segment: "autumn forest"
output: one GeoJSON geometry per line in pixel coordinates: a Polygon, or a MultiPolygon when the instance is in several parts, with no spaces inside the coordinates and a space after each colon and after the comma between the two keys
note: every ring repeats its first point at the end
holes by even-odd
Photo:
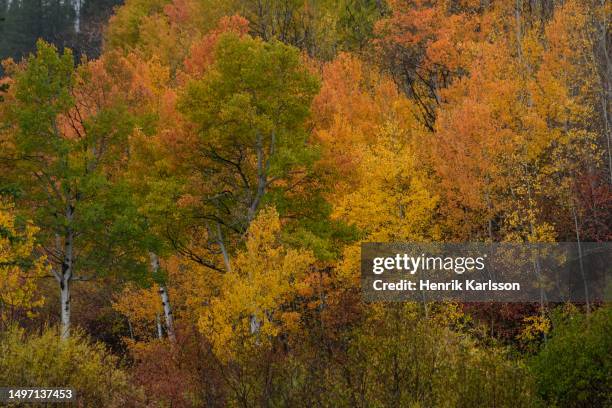
{"type": "Polygon", "coordinates": [[[612,1],[597,0],[125,0],[91,36],[97,48],[40,39],[21,57],[4,59],[0,79],[0,387],[73,387],[79,407],[612,407],[612,308],[603,302],[564,303],[364,302],[360,286],[360,250],[362,242],[608,242],[612,237],[612,1]]]}

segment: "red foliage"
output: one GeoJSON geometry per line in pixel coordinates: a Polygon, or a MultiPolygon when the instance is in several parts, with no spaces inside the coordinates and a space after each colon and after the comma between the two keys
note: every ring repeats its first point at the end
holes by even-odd
{"type": "Polygon", "coordinates": [[[178,330],[177,344],[173,344],[166,340],[157,340],[147,343],[139,343],[130,345],[130,349],[134,362],[133,374],[135,383],[144,388],[147,402],[155,405],[176,407],[215,406],[223,406],[223,396],[218,391],[222,389],[221,380],[215,368],[219,366],[212,354],[206,342],[198,335],[197,330],[183,327],[178,330]]]}
{"type": "Polygon", "coordinates": [[[582,241],[606,242],[612,240],[612,191],[609,183],[607,179],[607,174],[600,175],[596,174],[585,174],[576,180],[575,187],[575,193],[578,198],[579,204],[582,214],[580,214],[579,227],[582,241]]]}

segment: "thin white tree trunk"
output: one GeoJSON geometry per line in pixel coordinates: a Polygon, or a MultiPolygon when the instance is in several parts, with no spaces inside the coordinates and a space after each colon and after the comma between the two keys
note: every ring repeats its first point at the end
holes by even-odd
{"type": "Polygon", "coordinates": [[[128,327],[131,339],[134,340],[134,334],[133,327],[129,318],[127,318],[128,327]]]}
{"type": "Polygon", "coordinates": [[[602,84],[602,96],[601,101],[602,107],[602,111],[604,118],[604,130],[606,138],[608,153],[608,162],[610,182],[612,185],[612,149],[610,115],[609,108],[610,110],[610,97],[612,93],[612,64],[609,53],[608,44],[608,14],[605,8],[605,4],[606,0],[600,0],[600,3],[602,19],[599,25],[600,38],[599,39],[602,55],[604,67],[603,70],[604,72],[602,84]]]}
{"type": "MultiPolygon", "coordinates": [[[[66,339],[70,337],[71,315],[71,303],[70,284],[73,277],[73,259],[74,235],[71,227],[68,227],[66,232],[64,244],[64,258],[61,267],[60,273],[55,275],[60,287],[61,313],[60,311],[61,321],[61,338],[66,339]]],[[[74,209],[71,205],[68,205],[66,211],[66,218],[70,224],[72,222],[74,209]]]]}
{"type": "Polygon", "coordinates": [[[63,278],[60,284],[61,312],[61,338],[66,339],[70,337],[71,310],[71,306],[70,287],[70,279],[63,278]]]}
{"type": "Polygon", "coordinates": [[[253,334],[259,332],[261,326],[261,322],[255,315],[251,315],[250,320],[250,333],[253,334]]]}
{"type": "Polygon", "coordinates": [[[173,343],[177,340],[175,335],[173,317],[167,290],[164,286],[160,286],[159,292],[162,302],[168,337],[173,343]]]}
{"type": "Polygon", "coordinates": [[[81,33],[80,32],[81,24],[81,0],[72,0],[73,10],[74,8],[75,14],[74,29],[77,34],[81,33]]]}
{"type": "MultiPolygon", "coordinates": [[[[162,303],[168,338],[173,342],[177,341],[176,340],[172,310],[167,289],[164,284],[160,283],[159,293],[162,303]]],[[[159,273],[160,265],[159,259],[156,253],[150,252],[150,257],[152,272],[155,276],[159,273]]]]}

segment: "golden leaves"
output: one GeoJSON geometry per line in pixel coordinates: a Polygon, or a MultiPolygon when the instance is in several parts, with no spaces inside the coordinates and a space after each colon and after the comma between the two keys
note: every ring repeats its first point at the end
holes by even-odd
{"type": "Polygon", "coordinates": [[[34,239],[38,228],[27,222],[23,228],[19,228],[16,222],[12,203],[6,200],[0,200],[0,320],[11,319],[11,314],[20,309],[30,313],[36,308],[42,305],[44,299],[37,293],[38,279],[50,272],[45,262],[45,257],[37,256],[38,249],[34,239]]]}
{"type": "Polygon", "coordinates": [[[204,308],[198,325],[211,341],[216,355],[223,360],[237,357],[245,348],[256,347],[266,347],[284,329],[295,330],[299,322],[299,315],[296,311],[286,310],[300,282],[314,263],[314,256],[308,251],[287,248],[279,239],[281,225],[278,214],[273,208],[264,208],[250,226],[246,242],[246,248],[238,253],[232,263],[233,271],[225,274],[219,289],[219,295],[212,299],[210,307],[204,308]]]}

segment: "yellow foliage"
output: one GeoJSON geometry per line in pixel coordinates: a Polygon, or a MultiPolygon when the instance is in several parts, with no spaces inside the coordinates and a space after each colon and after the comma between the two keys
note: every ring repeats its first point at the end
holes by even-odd
{"type": "Polygon", "coordinates": [[[36,293],[38,279],[48,273],[49,269],[45,264],[45,257],[36,255],[35,233],[39,230],[28,222],[23,229],[18,228],[15,222],[15,214],[13,208],[13,204],[5,200],[0,200],[0,321],[11,318],[11,314],[19,309],[25,310],[30,314],[37,307],[43,304],[43,298],[36,293]]]}
{"type": "Polygon", "coordinates": [[[542,315],[537,315],[535,316],[530,316],[526,317],[523,321],[525,325],[518,336],[517,335],[518,339],[524,342],[530,342],[540,338],[544,335],[549,333],[551,328],[551,324],[549,319],[542,315]]]}
{"type": "Polygon", "coordinates": [[[156,318],[163,313],[161,300],[159,294],[159,287],[155,284],[148,288],[141,288],[132,283],[128,283],[120,293],[116,295],[112,305],[114,309],[126,317],[129,321],[132,327],[134,335],[145,339],[155,336],[155,326],[156,318]]]}
{"type": "Polygon", "coordinates": [[[358,227],[369,234],[369,241],[401,241],[422,240],[429,235],[430,222],[438,199],[429,192],[425,183],[426,178],[417,168],[415,158],[408,146],[397,136],[400,130],[390,125],[380,131],[388,137],[375,146],[367,148],[358,170],[363,181],[351,192],[339,198],[333,215],[358,227]]]}
{"type": "MultiPolygon", "coordinates": [[[[438,233],[433,227],[433,218],[438,201],[438,197],[431,193],[427,184],[427,177],[418,165],[404,131],[389,123],[380,130],[378,144],[374,146],[363,146],[364,156],[357,170],[360,180],[359,184],[353,187],[352,191],[337,197],[333,215],[347,223],[355,225],[368,235],[363,240],[371,242],[420,242],[438,238],[438,233]]],[[[360,242],[345,247],[343,259],[337,270],[339,280],[351,286],[359,284],[360,258],[360,242]]]]}
{"type": "Polygon", "coordinates": [[[216,273],[211,273],[211,270],[199,264],[183,260],[177,257],[170,257],[167,261],[163,262],[163,268],[168,274],[168,282],[171,284],[166,288],[168,289],[175,319],[196,324],[204,308],[206,308],[212,298],[218,293],[220,285],[223,281],[223,275],[216,273]]]}
{"type": "Polygon", "coordinates": [[[299,314],[283,310],[295,294],[300,280],[304,277],[315,261],[311,252],[286,248],[279,240],[281,225],[277,212],[272,208],[265,208],[250,226],[246,242],[246,248],[238,253],[232,263],[233,271],[225,274],[219,290],[219,295],[212,299],[208,308],[204,308],[199,323],[200,330],[211,340],[215,354],[222,360],[228,360],[236,357],[242,350],[254,347],[266,347],[285,325],[293,331],[299,323],[299,314]]]}

